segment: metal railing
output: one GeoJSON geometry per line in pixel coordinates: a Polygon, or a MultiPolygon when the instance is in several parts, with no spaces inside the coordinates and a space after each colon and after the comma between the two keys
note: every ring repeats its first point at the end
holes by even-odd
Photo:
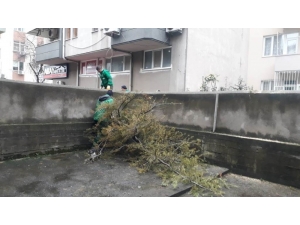
{"type": "Polygon", "coordinates": [[[285,90],[289,91],[292,90],[300,90],[300,86],[299,81],[300,83],[299,75],[300,77],[300,71],[276,71],[274,77],[274,90],[276,91],[285,90]]]}

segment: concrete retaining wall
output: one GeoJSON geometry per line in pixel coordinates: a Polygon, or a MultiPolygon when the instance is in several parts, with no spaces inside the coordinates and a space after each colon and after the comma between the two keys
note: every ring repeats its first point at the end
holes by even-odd
{"type": "MultiPolygon", "coordinates": [[[[160,118],[162,122],[168,125],[174,126],[186,133],[188,133],[203,140],[203,150],[207,154],[207,160],[213,164],[225,167],[236,173],[275,182],[300,188],[300,118],[298,114],[300,110],[298,103],[300,99],[300,93],[206,93],[185,93],[183,94],[166,94],[169,103],[173,102],[182,104],[167,105],[161,109],[156,111],[156,115],[160,118]]],[[[164,94],[154,94],[159,100],[164,94]]]]}
{"type": "MultiPolygon", "coordinates": [[[[234,172],[293,186],[300,187],[300,119],[298,115],[300,93],[266,93],[260,94],[250,93],[167,93],[168,102],[176,104],[167,105],[156,111],[156,115],[160,118],[163,123],[176,127],[203,140],[204,151],[210,153],[207,157],[208,161],[229,168],[234,172]]],[[[64,151],[89,148],[91,144],[83,135],[84,130],[92,126],[93,121],[92,117],[96,99],[105,92],[99,90],[42,84],[38,84],[0,80],[0,160],[38,153],[64,151]]],[[[156,98],[162,98],[164,93],[151,94],[156,98]]]]}
{"type": "Polygon", "coordinates": [[[203,142],[202,149],[206,156],[206,159],[209,163],[227,168],[234,173],[278,183],[295,187],[300,188],[300,145],[284,142],[276,142],[268,140],[238,136],[191,130],[179,129],[179,130],[202,140],[203,142]]]}
{"type": "MultiPolygon", "coordinates": [[[[289,142],[300,143],[300,116],[298,112],[300,112],[300,106],[298,103],[300,100],[300,92],[288,93],[227,93],[223,92],[215,93],[196,93],[166,94],[168,101],[182,104],[169,105],[157,111],[157,116],[161,117],[163,114],[164,118],[160,121],[177,127],[190,128],[202,131],[212,131],[215,123],[215,132],[220,133],[230,134],[289,142]],[[218,96],[217,105],[215,104],[218,96]],[[214,121],[214,116],[217,119],[214,121]]],[[[154,94],[157,98],[161,98],[164,94],[154,94]]]]}
{"type": "Polygon", "coordinates": [[[17,82],[6,80],[0,80],[0,160],[16,157],[25,156],[36,153],[42,153],[60,151],[66,151],[89,148],[92,144],[84,137],[83,132],[92,126],[93,121],[92,117],[95,104],[97,98],[105,93],[104,91],[80,88],[74,88],[65,86],[17,82]]]}

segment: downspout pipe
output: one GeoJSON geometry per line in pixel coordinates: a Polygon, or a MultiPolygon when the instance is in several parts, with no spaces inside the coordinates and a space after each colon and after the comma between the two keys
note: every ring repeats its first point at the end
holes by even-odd
{"type": "Polygon", "coordinates": [[[77,71],[76,82],[76,86],[79,86],[79,82],[80,66],[80,61],[78,61],[72,60],[66,57],[65,56],[65,28],[61,28],[62,30],[62,36],[61,34],[62,41],[61,39],[62,43],[62,57],[64,60],[73,62],[77,63],[77,71]]]}
{"type": "Polygon", "coordinates": [[[117,49],[112,47],[113,50],[126,53],[129,54],[130,54],[130,72],[129,87],[129,91],[132,91],[133,85],[133,56],[132,52],[130,52],[122,50],[117,49]]]}
{"type": "Polygon", "coordinates": [[[187,61],[188,45],[188,28],[184,29],[185,32],[186,30],[186,42],[185,57],[185,62],[184,77],[184,92],[186,92],[186,77],[187,65],[187,61]]]}

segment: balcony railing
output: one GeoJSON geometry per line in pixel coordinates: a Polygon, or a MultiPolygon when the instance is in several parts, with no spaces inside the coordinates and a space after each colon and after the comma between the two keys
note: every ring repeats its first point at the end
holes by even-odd
{"type": "Polygon", "coordinates": [[[285,71],[275,72],[274,83],[274,89],[275,91],[288,90],[300,90],[300,70],[296,71],[285,71]]]}

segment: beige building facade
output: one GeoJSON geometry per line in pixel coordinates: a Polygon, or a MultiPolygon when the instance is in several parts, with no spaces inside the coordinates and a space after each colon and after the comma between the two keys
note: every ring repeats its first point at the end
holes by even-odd
{"type": "Polygon", "coordinates": [[[287,91],[300,90],[299,86],[300,82],[299,76],[300,74],[300,61],[299,40],[300,28],[254,28],[250,29],[249,40],[249,55],[248,57],[247,84],[253,87],[254,90],[267,91],[287,91]]]}

